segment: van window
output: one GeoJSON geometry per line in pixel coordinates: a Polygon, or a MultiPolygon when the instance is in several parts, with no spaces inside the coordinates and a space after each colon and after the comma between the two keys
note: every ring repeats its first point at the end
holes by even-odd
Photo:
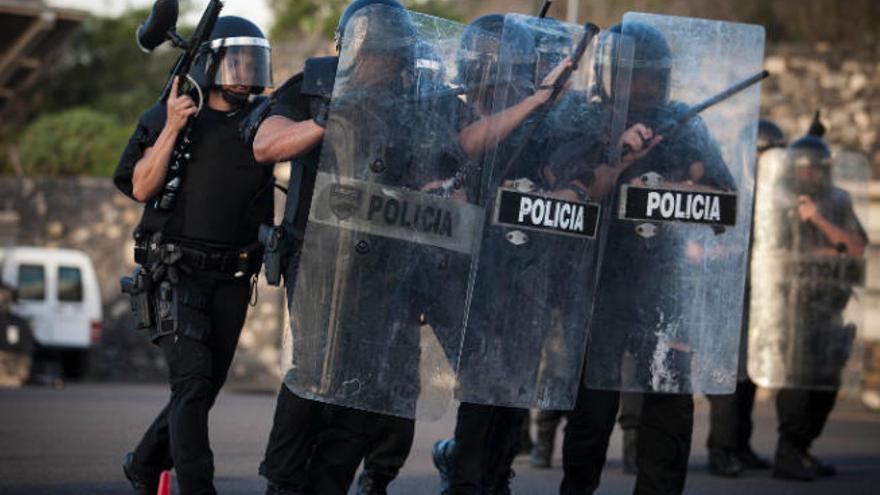
{"type": "Polygon", "coordinates": [[[63,302],[81,302],[83,299],[83,292],[80,268],[60,266],[58,269],[58,301],[63,302]]]}
{"type": "Polygon", "coordinates": [[[45,296],[45,274],[43,265],[31,265],[23,264],[19,266],[18,274],[17,289],[19,299],[24,300],[44,300],[45,296]]]}

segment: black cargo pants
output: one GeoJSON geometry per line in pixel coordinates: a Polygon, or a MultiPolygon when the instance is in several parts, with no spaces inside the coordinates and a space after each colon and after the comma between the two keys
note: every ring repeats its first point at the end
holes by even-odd
{"type": "MultiPolygon", "coordinates": [[[[645,393],[638,432],[637,457],[638,473],[634,493],[641,495],[681,494],[684,488],[692,434],[694,406],[692,395],[680,395],[645,393]]],[[[563,465],[564,475],[560,490],[562,495],[580,495],[591,494],[598,488],[610,438],[613,429],[618,408],[620,393],[615,391],[593,390],[581,387],[575,408],[568,416],[563,447],[563,465]]]]}
{"type": "Polygon", "coordinates": [[[484,405],[463,402],[459,405],[455,433],[455,446],[450,467],[450,495],[481,495],[488,492],[494,487],[506,483],[511,473],[511,466],[519,447],[521,424],[529,410],[525,409],[484,405]]]}
{"type": "MultiPolygon", "coordinates": [[[[132,469],[141,476],[151,478],[163,470],[174,468],[182,495],[216,494],[213,484],[214,464],[208,436],[208,414],[226,378],[246,316],[250,295],[249,278],[237,278],[201,273],[186,282],[203,291],[207,298],[204,310],[207,317],[200,324],[208,323],[204,339],[185,337],[178,334],[159,337],[156,343],[161,347],[168,366],[168,378],[171,389],[171,398],[150,426],[135,449],[132,469]]],[[[192,324],[187,313],[181,313],[181,327],[192,324]]]]}

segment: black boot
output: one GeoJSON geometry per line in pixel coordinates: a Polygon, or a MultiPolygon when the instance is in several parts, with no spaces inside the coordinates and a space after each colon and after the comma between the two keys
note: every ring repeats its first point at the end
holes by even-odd
{"type": "Polygon", "coordinates": [[[635,428],[623,429],[623,469],[624,473],[634,475],[638,473],[637,461],[638,430],[635,428]]]}
{"type": "Polygon", "coordinates": [[[751,447],[747,447],[747,448],[736,453],[736,456],[744,469],[763,470],[770,469],[772,466],[768,460],[756,454],[751,447]]]}
{"type": "Polygon", "coordinates": [[[267,489],[264,495],[302,495],[302,492],[297,491],[286,487],[280,484],[269,482],[267,485],[267,489]]]}
{"type": "Polygon", "coordinates": [[[387,495],[387,487],[392,480],[368,471],[363,471],[359,478],[358,478],[356,495],[387,495]]]}
{"type": "Polygon", "coordinates": [[[819,469],[817,465],[804,451],[797,449],[785,449],[783,450],[777,450],[773,471],[773,476],[777,478],[805,481],[813,481],[819,476],[819,469]]]}
{"type": "Polygon", "coordinates": [[[811,454],[807,453],[806,455],[814,464],[816,466],[818,475],[824,477],[831,477],[837,475],[837,469],[832,465],[823,462],[818,459],[811,454]]]}
{"type": "Polygon", "coordinates": [[[125,476],[131,484],[134,495],[156,495],[158,491],[159,480],[161,473],[146,475],[136,471],[134,464],[134,453],[130,452],[124,456],[122,463],[122,468],[125,476]]]}
{"type": "Polygon", "coordinates": [[[736,477],[740,475],[744,468],[737,455],[730,451],[719,449],[711,449],[709,453],[709,473],[713,475],[725,477],[736,477]]]}
{"type": "Polygon", "coordinates": [[[497,477],[489,492],[489,495],[510,495],[512,494],[510,486],[511,480],[515,477],[515,473],[511,468],[497,477]]]}

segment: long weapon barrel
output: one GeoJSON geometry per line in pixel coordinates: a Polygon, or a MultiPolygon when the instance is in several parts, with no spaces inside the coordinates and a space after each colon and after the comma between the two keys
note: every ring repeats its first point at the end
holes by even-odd
{"type": "Polygon", "coordinates": [[[553,0],[544,0],[544,1],[538,15],[538,18],[545,18],[551,6],[552,6],[553,0]]]}
{"type": "Polygon", "coordinates": [[[709,108],[714,106],[726,100],[768,77],[770,73],[765,70],[734,85],[722,92],[698,104],[693,106],[686,112],[671,123],[659,129],[668,133],[673,130],[686,123],[692,118],[698,115],[709,108]]]}
{"type": "MultiPolygon", "coordinates": [[[[183,42],[177,37],[171,41],[176,45],[184,49],[184,51],[177,60],[170,73],[160,99],[161,102],[166,102],[169,95],[174,78],[178,76],[184,76],[189,73],[190,69],[205,41],[207,41],[211,33],[223,7],[222,0],[211,0],[205,10],[189,41],[183,42]]],[[[173,30],[169,32],[169,37],[175,36],[173,30]]]]}
{"type": "MultiPolygon", "coordinates": [[[[704,111],[726,100],[750,87],[766,78],[770,75],[768,71],[764,70],[734,85],[718,94],[711,97],[691,107],[685,112],[670,122],[661,126],[655,130],[655,135],[661,135],[665,136],[670,134],[704,111]]],[[[615,163],[614,154],[619,159],[633,151],[629,145],[624,145],[613,154],[610,162],[615,163]]]]}

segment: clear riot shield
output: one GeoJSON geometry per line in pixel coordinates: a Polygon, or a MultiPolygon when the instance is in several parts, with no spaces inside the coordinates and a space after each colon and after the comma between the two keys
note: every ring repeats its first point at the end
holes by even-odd
{"type": "Polygon", "coordinates": [[[784,150],[772,150],[763,156],[760,164],[756,203],[754,238],[751,267],[751,294],[748,365],[749,377],[759,385],[774,388],[836,389],[845,384],[858,382],[862,361],[855,345],[857,332],[864,323],[864,306],[865,258],[863,249],[848,242],[836,245],[834,241],[854,235],[856,243],[867,240],[863,226],[868,223],[869,198],[867,189],[871,174],[870,164],[866,156],[856,153],[840,153],[833,159],[829,181],[816,188],[798,180],[784,150]],[[817,212],[826,222],[812,220],[803,204],[814,203],[817,212]]]}
{"type": "Polygon", "coordinates": [[[291,310],[290,368],[285,377],[286,386],[302,397],[364,410],[404,417],[437,418],[445,411],[452,396],[466,295],[467,275],[482,213],[474,203],[475,187],[469,187],[467,175],[448,185],[458,170],[467,166],[467,157],[460,151],[458,133],[469,117],[453,86],[456,74],[455,55],[463,25],[382,5],[374,5],[358,10],[346,28],[291,310]]]}
{"type": "Polygon", "coordinates": [[[663,136],[652,148],[648,138],[641,143],[649,150],[642,157],[624,148],[598,284],[584,374],[585,383],[589,388],[668,393],[730,393],[735,389],[751,218],[755,152],[760,90],[756,85],[716,100],[711,98],[762,72],[764,30],[759,26],[628,12],[619,28],[611,29],[634,43],[627,127],[632,131],[639,124],[663,136]],[[695,115],[705,101],[713,104],[695,115]]]}
{"type": "Polygon", "coordinates": [[[506,15],[498,36],[497,61],[494,80],[475,102],[481,116],[495,139],[482,153],[481,203],[486,206],[483,233],[476,258],[458,376],[457,399],[467,402],[528,408],[572,409],[576,398],[595,281],[599,242],[597,234],[603,198],[592,190],[595,166],[606,152],[614,115],[614,102],[591,101],[588,90],[595,80],[596,29],[514,14],[506,15]],[[587,46],[577,68],[571,75],[568,89],[552,100],[552,87],[564,60],[572,56],[580,42],[587,46]]]}

